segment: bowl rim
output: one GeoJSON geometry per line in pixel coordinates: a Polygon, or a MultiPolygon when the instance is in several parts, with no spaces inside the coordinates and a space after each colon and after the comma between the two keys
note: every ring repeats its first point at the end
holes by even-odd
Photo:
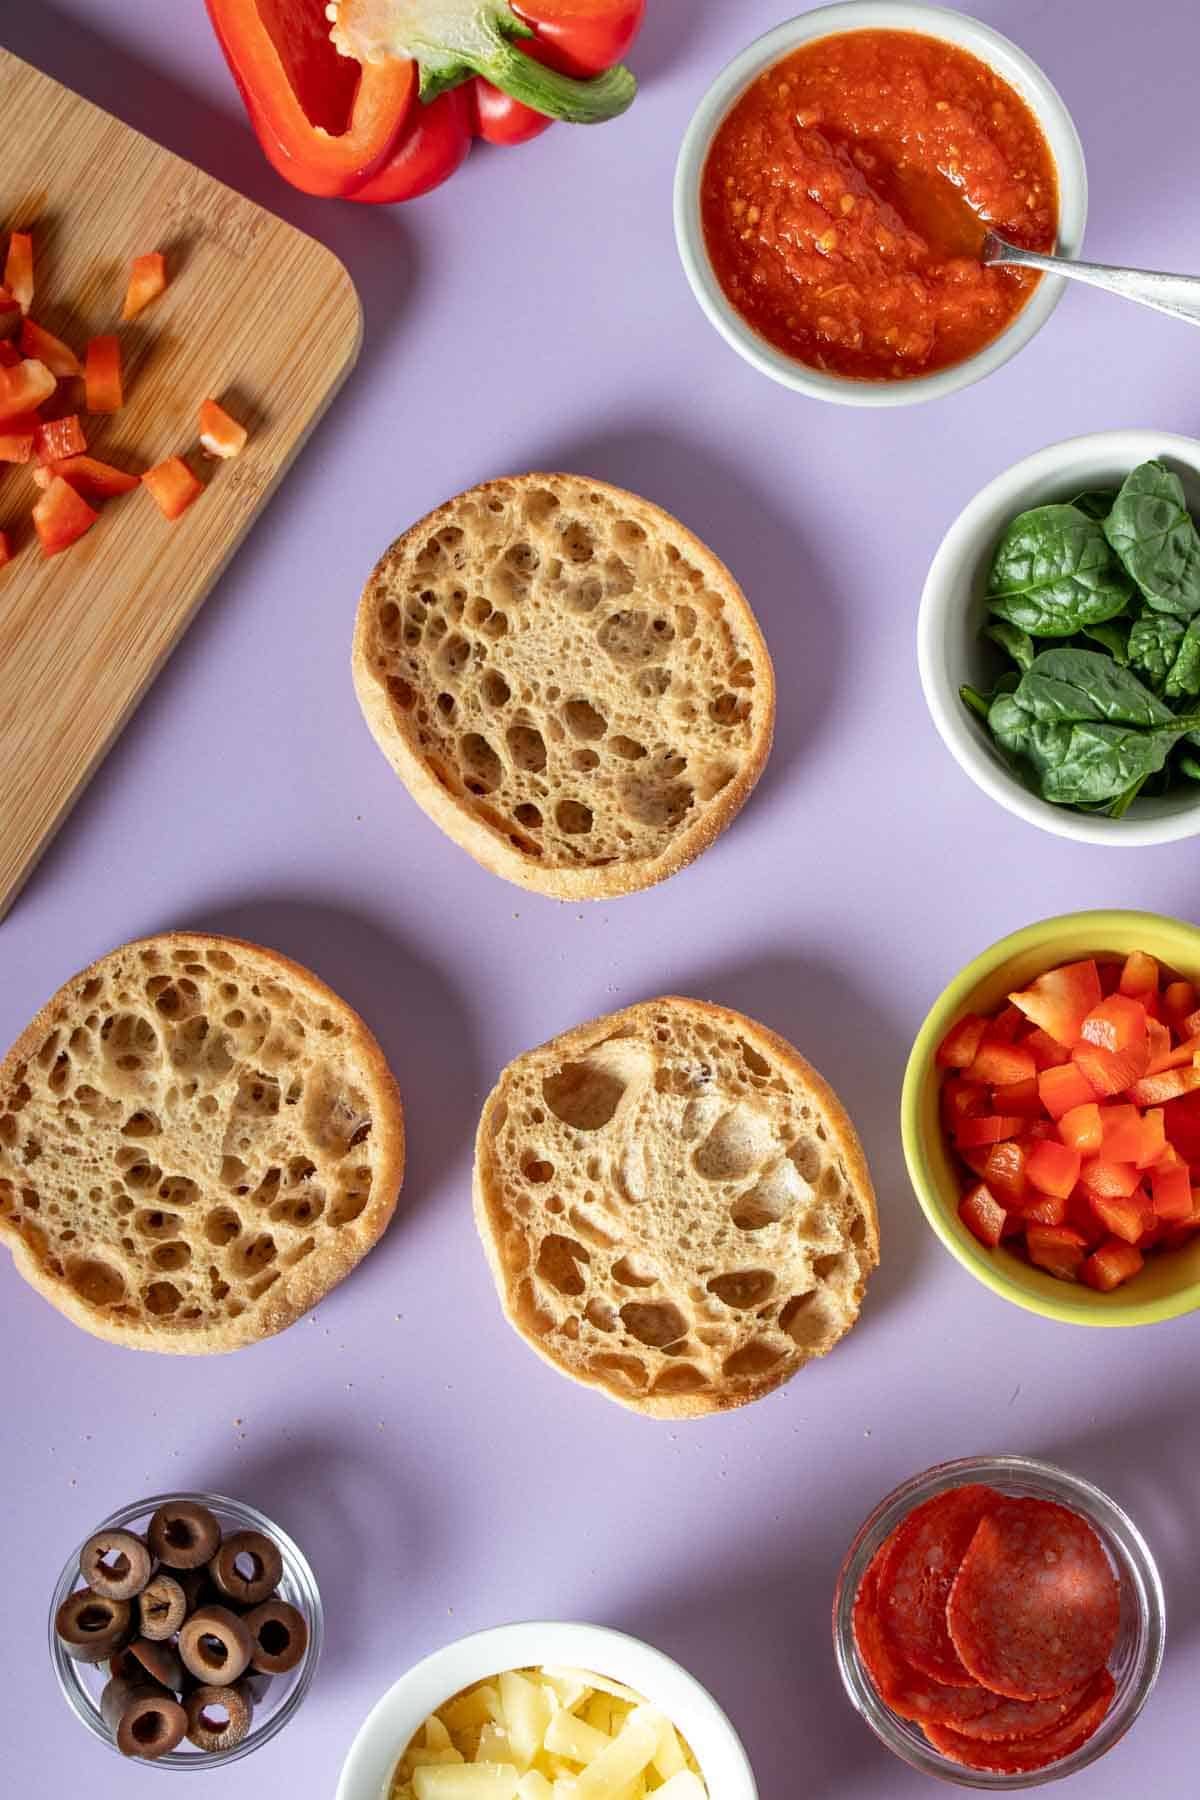
{"type": "Polygon", "coordinates": [[[230,1749],[211,1752],[178,1748],[154,1759],[138,1759],[140,1766],[174,1772],[215,1769],[240,1759],[266,1744],[290,1722],[309,1692],[319,1664],[324,1640],[324,1610],[315,1574],[304,1552],[284,1528],[254,1505],[213,1491],[172,1490],[124,1505],[101,1520],[80,1540],[59,1576],[50,1605],[48,1623],[50,1658],[62,1695],[79,1722],[115,1754],[121,1755],[111,1732],[101,1719],[98,1697],[83,1680],[83,1670],[101,1665],[81,1664],[67,1657],[57,1637],[54,1622],[59,1604],[80,1584],[79,1557],[87,1538],[99,1531],[129,1526],[168,1503],[186,1501],[235,1519],[238,1529],[255,1529],[272,1536],[284,1558],[284,1575],[279,1588],[290,1588],[306,1619],[309,1635],[307,1649],[284,1694],[260,1723],[254,1720],[246,1737],[230,1749]]]}
{"type": "Polygon", "coordinates": [[[406,1744],[428,1715],[464,1687],[508,1669],[563,1662],[626,1682],[665,1713],[690,1744],[712,1795],[724,1800],[759,1800],[750,1760],[732,1723],[713,1696],[694,1675],[654,1646],[614,1628],[581,1622],[527,1621],[481,1629],[441,1647],[411,1666],[379,1698],[355,1734],[339,1775],[335,1800],[386,1800],[389,1780],[406,1744]]]}
{"type": "Polygon", "coordinates": [[[961,571],[982,534],[985,521],[999,502],[1027,486],[1044,484],[1048,495],[1070,467],[1109,454],[1132,467],[1152,457],[1165,455],[1188,465],[1200,479],[1200,438],[1142,427],[1117,427],[1057,441],[1019,460],[995,476],[964,505],[943,536],[926,575],[917,617],[918,670],[926,705],[940,738],[964,773],[988,796],[1013,815],[1053,835],[1078,842],[1141,847],[1178,841],[1200,834],[1200,788],[1193,807],[1156,819],[1139,818],[1135,809],[1120,821],[1078,812],[1042,801],[992,759],[941,665],[945,623],[953,609],[964,604],[961,571]]]}
{"type": "Polygon", "coordinates": [[[1167,1603],[1160,1573],[1150,1545],[1130,1515],[1098,1484],[1046,1459],[1002,1452],[956,1458],[915,1473],[886,1494],[861,1524],[841,1563],[833,1600],[832,1621],[835,1660],[847,1699],[887,1749],[921,1772],[954,1785],[994,1792],[1015,1792],[1067,1778],[1098,1760],[1119,1742],[1144,1709],[1156,1684],[1166,1648],[1167,1603]],[[1001,1493],[1043,1489],[1057,1502],[1079,1512],[1102,1535],[1108,1556],[1119,1564],[1123,1586],[1127,1581],[1135,1598],[1143,1637],[1141,1658],[1126,1687],[1089,1742],[1045,1769],[1009,1775],[961,1766],[910,1739],[862,1669],[853,1634],[853,1606],[864,1573],[890,1532],[917,1506],[937,1494],[974,1481],[996,1486],[1001,1493]]]}
{"type": "Polygon", "coordinates": [[[1019,92],[1032,112],[1053,156],[1059,185],[1058,255],[1077,258],[1082,247],[1088,207],[1088,181],[1081,139],[1065,101],[1039,65],[1015,42],[968,13],[916,0],[841,0],[788,19],[753,41],[718,73],[700,100],[686,128],[676,162],[673,203],[676,245],[689,285],[710,323],[747,362],[781,385],[814,398],[861,407],[913,405],[957,392],[997,370],[1030,341],[1051,316],[1067,284],[1062,277],[1045,275],[1006,329],[970,357],[943,370],[895,382],[871,382],[824,374],[779,351],[744,321],[726,297],[708,259],[699,207],[700,182],[714,134],[733,104],[759,72],[806,42],[842,32],[865,29],[895,29],[939,37],[975,54],[1019,92]]]}
{"type": "Polygon", "coordinates": [[[983,980],[1004,962],[1045,942],[1055,931],[1068,931],[1102,943],[1106,932],[1121,929],[1144,933],[1147,920],[1193,940],[1200,973],[1200,927],[1172,916],[1129,909],[1102,909],[1057,915],[1022,928],[998,940],[974,958],[944,987],[931,1005],[916,1036],[906,1065],[900,1107],[902,1144],[910,1182],[922,1211],[941,1243],[968,1272],[1002,1298],[1032,1313],[1063,1323],[1108,1329],[1166,1322],[1200,1309],[1200,1279],[1159,1300],[1145,1301],[1110,1299],[1103,1307],[1070,1297],[1079,1290],[1063,1282],[1063,1299],[1024,1287],[969,1234],[954,1231],[926,1167],[920,1111],[924,1084],[939,1042],[952,1019],[983,980]]]}

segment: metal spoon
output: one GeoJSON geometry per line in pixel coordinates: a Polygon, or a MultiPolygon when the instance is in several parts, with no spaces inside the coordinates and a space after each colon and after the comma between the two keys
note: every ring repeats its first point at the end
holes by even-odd
{"type": "Polygon", "coordinates": [[[981,259],[984,264],[1005,264],[1023,266],[1081,281],[1107,290],[1193,324],[1200,325],[1200,277],[1108,266],[1066,259],[1034,252],[1015,246],[988,229],[983,241],[981,259]]]}

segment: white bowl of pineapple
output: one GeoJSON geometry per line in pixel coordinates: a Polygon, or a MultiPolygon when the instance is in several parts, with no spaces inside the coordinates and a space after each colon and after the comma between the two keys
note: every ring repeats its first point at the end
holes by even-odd
{"type": "Polygon", "coordinates": [[[576,1623],[527,1623],[501,1627],[466,1637],[434,1653],[402,1676],[373,1708],[352,1745],[338,1783],[337,1800],[661,1800],[758,1800],[749,1760],[734,1728],[709,1693],[683,1668],[647,1644],[611,1629],[576,1623]]]}

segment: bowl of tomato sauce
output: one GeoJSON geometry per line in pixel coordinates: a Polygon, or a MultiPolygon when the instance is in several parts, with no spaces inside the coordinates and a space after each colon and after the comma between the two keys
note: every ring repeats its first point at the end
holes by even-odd
{"type": "Polygon", "coordinates": [[[1086,170],[1078,133],[1056,88],[1025,52],[993,29],[960,13],[892,0],[852,0],[801,14],[758,39],[718,75],[691,119],[677,162],[674,203],[677,244],[688,280],[709,321],[747,361],[783,386],[844,405],[901,405],[939,397],[975,382],[1007,361],[1042,328],[1061,296],[1062,279],[981,263],[982,240],[989,226],[1023,248],[1078,255],[1088,207],[1086,170]]]}
{"type": "Polygon", "coordinates": [[[1160,1322],[1200,1309],[1200,1004],[1200,926],[1140,910],[1097,910],[1047,919],[1004,937],[970,962],[938,996],[914,1040],[900,1101],[902,1137],[909,1175],[923,1212],[941,1242],[972,1275],[1004,1300],[1061,1322],[1093,1326],[1131,1326],[1160,1322]]]}

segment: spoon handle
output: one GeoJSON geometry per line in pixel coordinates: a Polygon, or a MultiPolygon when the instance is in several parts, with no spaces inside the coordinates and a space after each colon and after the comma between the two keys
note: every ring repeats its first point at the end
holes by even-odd
{"type": "Polygon", "coordinates": [[[1087,283],[1133,300],[1195,325],[1200,325],[1200,277],[1145,270],[1120,268],[1048,256],[1005,243],[993,260],[1007,264],[1026,266],[1087,283]]]}

